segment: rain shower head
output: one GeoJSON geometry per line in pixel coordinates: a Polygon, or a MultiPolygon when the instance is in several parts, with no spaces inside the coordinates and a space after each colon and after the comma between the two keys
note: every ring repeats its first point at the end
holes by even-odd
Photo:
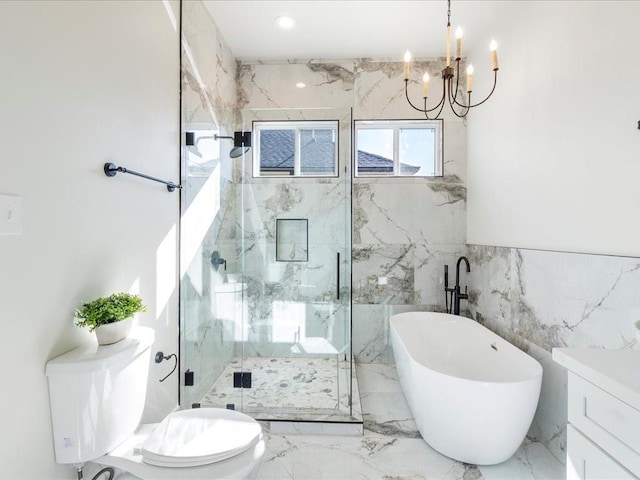
{"type": "Polygon", "coordinates": [[[234,132],[234,136],[223,136],[215,134],[214,137],[215,140],[222,139],[234,139],[234,147],[231,149],[229,154],[231,158],[236,158],[240,157],[245,153],[249,151],[251,147],[251,132],[234,132]]]}

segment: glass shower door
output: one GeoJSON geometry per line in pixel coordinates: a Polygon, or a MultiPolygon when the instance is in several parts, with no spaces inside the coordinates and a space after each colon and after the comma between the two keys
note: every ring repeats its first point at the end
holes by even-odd
{"type": "Polygon", "coordinates": [[[349,109],[247,110],[243,112],[243,130],[253,132],[252,149],[242,159],[241,185],[238,201],[241,276],[243,285],[243,338],[236,344],[238,356],[242,358],[243,377],[250,377],[242,394],[242,410],[262,419],[312,420],[349,416],[351,412],[352,357],[350,348],[351,206],[350,139],[351,113],[349,109]],[[331,172],[319,158],[334,150],[335,163],[331,172]]]}

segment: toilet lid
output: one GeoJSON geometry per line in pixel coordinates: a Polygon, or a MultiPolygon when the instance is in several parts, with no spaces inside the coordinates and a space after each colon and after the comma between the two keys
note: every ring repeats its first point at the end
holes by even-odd
{"type": "Polygon", "coordinates": [[[153,465],[167,467],[185,467],[205,465],[221,461],[236,456],[257,444],[262,436],[261,426],[252,418],[242,413],[231,410],[215,408],[199,408],[175,412],[167,416],[154,430],[141,447],[143,462],[153,465]]]}

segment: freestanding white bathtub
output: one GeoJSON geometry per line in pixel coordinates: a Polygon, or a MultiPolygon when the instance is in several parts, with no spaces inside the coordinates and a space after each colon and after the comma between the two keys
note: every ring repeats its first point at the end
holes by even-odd
{"type": "Polygon", "coordinates": [[[542,367],[536,360],[473,320],[451,314],[424,312],[409,312],[392,316],[390,320],[391,341],[400,383],[422,437],[434,449],[451,458],[471,464],[487,465],[504,462],[516,452],[530,427],[538,403],[542,377],[542,367]]]}

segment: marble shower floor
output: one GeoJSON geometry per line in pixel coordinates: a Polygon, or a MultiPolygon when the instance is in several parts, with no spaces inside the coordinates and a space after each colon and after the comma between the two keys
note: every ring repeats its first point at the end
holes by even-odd
{"type": "Polygon", "coordinates": [[[336,355],[329,357],[297,357],[275,358],[257,357],[235,358],[200,401],[202,407],[225,407],[229,404],[243,405],[242,411],[262,420],[331,421],[363,422],[359,401],[354,401],[350,410],[348,384],[347,380],[351,375],[353,387],[353,398],[359,400],[359,396],[356,377],[348,361],[340,361],[336,355]],[[252,373],[252,387],[248,389],[233,388],[233,373],[241,370],[252,373]]]}
{"type": "Polygon", "coordinates": [[[508,461],[500,465],[486,466],[467,465],[442,456],[427,445],[420,437],[399,385],[394,365],[368,364],[358,364],[357,373],[366,434],[359,436],[309,435],[287,435],[265,434],[267,449],[258,478],[260,480],[304,480],[311,479],[334,480],[366,479],[395,480],[418,480],[422,479],[447,480],[560,480],[565,478],[565,468],[541,443],[526,440],[516,454],[508,461]]]}

